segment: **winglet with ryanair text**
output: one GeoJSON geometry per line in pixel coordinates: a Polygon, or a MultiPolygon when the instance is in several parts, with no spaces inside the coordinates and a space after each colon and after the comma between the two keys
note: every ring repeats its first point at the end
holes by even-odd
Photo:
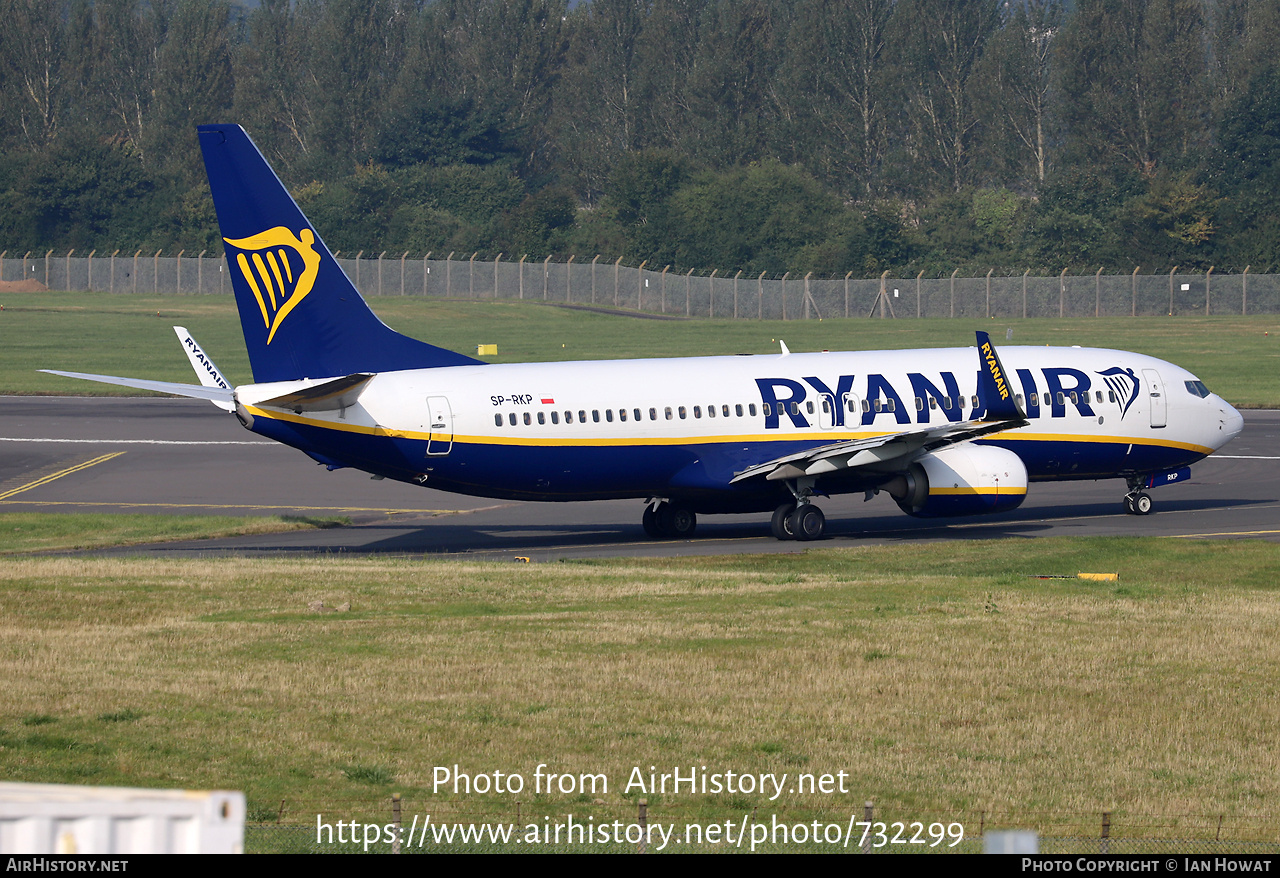
{"type": "Polygon", "coordinates": [[[239,125],[206,125],[198,132],[254,378],[258,383],[460,365],[474,365],[483,362],[391,331],[374,315],[245,131],[239,125]]]}
{"type": "Polygon", "coordinates": [[[979,390],[985,410],[984,421],[1025,420],[1026,416],[1017,402],[1008,379],[1008,374],[1001,363],[987,332],[977,330],[976,335],[980,361],[982,366],[980,373],[979,390]]]}

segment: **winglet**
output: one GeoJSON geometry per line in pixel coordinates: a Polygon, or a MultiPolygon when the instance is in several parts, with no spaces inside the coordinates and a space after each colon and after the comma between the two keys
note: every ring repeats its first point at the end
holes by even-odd
{"type": "Polygon", "coordinates": [[[990,339],[989,334],[983,331],[976,331],[980,367],[979,391],[985,410],[984,421],[1025,420],[1025,415],[1016,400],[1006,372],[990,339]]]}

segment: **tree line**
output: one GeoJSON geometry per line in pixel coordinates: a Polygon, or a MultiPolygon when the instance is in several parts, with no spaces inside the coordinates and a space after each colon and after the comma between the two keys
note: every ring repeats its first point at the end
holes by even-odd
{"type": "Polygon", "coordinates": [[[253,9],[223,0],[0,0],[0,249],[221,249],[194,128],[199,123],[236,120],[249,131],[333,249],[493,256],[595,254],[672,267],[871,276],[883,271],[1166,270],[1266,270],[1280,262],[1280,9],[1274,0],[777,0],[502,0],[264,0],[253,9]]]}

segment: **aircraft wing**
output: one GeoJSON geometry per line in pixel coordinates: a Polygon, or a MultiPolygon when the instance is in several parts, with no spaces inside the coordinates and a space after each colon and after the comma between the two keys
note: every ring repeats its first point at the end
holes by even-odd
{"type": "Polygon", "coordinates": [[[828,474],[901,458],[905,460],[950,445],[1026,425],[1027,420],[977,420],[953,423],[915,431],[907,431],[823,445],[762,463],[737,473],[730,484],[762,476],[767,480],[781,480],[828,474]]]}
{"type": "Polygon", "coordinates": [[[40,371],[50,374],[176,395],[185,397],[209,400],[221,406],[227,406],[229,411],[234,408],[234,391],[228,388],[200,386],[151,380],[138,379],[45,369],[40,371]]]}
{"type": "Polygon", "coordinates": [[[984,416],[978,419],[822,445],[755,465],[735,474],[732,484],[763,476],[767,480],[783,480],[817,476],[900,459],[905,462],[917,456],[940,448],[1023,426],[1029,423],[1009,388],[1003,367],[987,333],[979,331],[977,337],[980,367],[979,394],[985,408],[984,416]]]}

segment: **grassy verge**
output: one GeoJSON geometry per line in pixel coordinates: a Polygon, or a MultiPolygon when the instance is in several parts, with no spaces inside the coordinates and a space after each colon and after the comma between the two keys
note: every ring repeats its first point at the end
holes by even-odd
{"type": "MultiPolygon", "coordinates": [[[[795,351],[899,349],[974,345],[974,328],[988,329],[999,342],[1012,329],[1012,344],[1098,346],[1146,353],[1189,368],[1235,405],[1280,408],[1280,317],[1174,317],[979,321],[956,319],[895,320],[755,321],[706,320],[653,321],[518,302],[472,302],[398,297],[372,300],[372,307],[396,330],[466,354],[482,343],[498,344],[499,355],[492,362],[516,362],[777,352],[780,337],[795,351]]],[[[5,356],[0,361],[0,393],[111,394],[111,388],[42,374],[34,370],[52,368],[189,382],[194,379],[170,328],[175,323],[187,326],[229,377],[238,384],[251,378],[231,296],[130,296],[95,293],[5,294],[0,319],[6,338],[5,356]]]]}
{"type": "Polygon", "coordinates": [[[195,539],[205,539],[259,533],[272,533],[331,526],[344,523],[345,519],[322,519],[285,516],[245,517],[179,515],[2,513],[0,517],[0,555],[16,555],[25,553],[87,549],[195,539]]]}
{"type": "Polygon", "coordinates": [[[893,819],[977,818],[982,810],[1035,814],[1255,814],[1272,810],[1280,792],[1280,755],[1271,744],[1280,689],[1280,545],[1115,538],[985,542],[818,550],[789,555],[516,565],[378,559],[182,560],[14,559],[0,566],[0,775],[15,780],[246,790],[255,820],[286,814],[303,823],[368,814],[394,790],[405,794],[406,815],[441,809],[469,820],[523,806],[525,814],[632,815],[641,797],[664,819],[735,820],[753,809],[795,820],[857,812],[868,799],[893,819]],[[776,800],[757,793],[653,792],[627,783],[657,773],[705,765],[708,772],[786,773],[793,782],[776,800]],[[521,795],[469,795],[432,787],[439,766],[472,774],[519,773],[527,785],[521,795]],[[605,775],[609,787],[537,794],[532,781],[540,763],[545,773],[605,775]],[[795,793],[796,776],[845,773],[845,793],[795,793]],[[1120,572],[1120,582],[1030,579],[1028,573],[1120,572]],[[346,612],[309,612],[317,599],[346,612]]]}

